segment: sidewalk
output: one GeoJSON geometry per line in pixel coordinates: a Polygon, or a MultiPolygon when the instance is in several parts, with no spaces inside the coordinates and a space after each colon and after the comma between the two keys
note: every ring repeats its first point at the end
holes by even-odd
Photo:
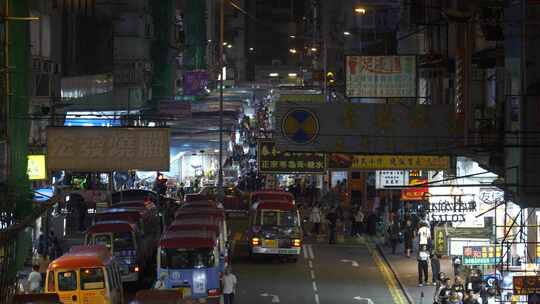
{"type": "MultiPolygon", "coordinates": [[[[394,255],[391,252],[391,248],[383,246],[382,240],[377,242],[377,245],[382,251],[391,268],[404,288],[408,298],[415,304],[419,303],[428,304],[433,303],[433,298],[435,291],[435,286],[428,286],[418,287],[418,272],[416,256],[416,247],[415,252],[411,253],[411,257],[407,258],[404,254],[404,249],[403,244],[399,244],[394,255]],[[422,301],[422,292],[424,296],[422,301]]],[[[440,262],[442,271],[448,276],[453,277],[453,273],[451,261],[448,257],[443,257],[440,262]]],[[[431,267],[429,267],[429,282],[432,278],[431,267]]]]}

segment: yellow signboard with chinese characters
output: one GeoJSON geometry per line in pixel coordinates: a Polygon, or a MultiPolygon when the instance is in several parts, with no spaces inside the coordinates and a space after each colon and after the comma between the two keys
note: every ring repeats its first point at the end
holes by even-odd
{"type": "Polygon", "coordinates": [[[27,172],[29,180],[43,180],[47,179],[47,172],[46,168],[45,155],[28,155],[27,170],[27,172]]]}
{"type": "Polygon", "coordinates": [[[49,127],[47,131],[47,170],[74,170],[90,172],[125,171],[132,169],[150,171],[168,171],[170,159],[169,142],[170,133],[168,128],[119,128],[97,127],[49,127]]]}
{"type": "Polygon", "coordinates": [[[447,170],[450,166],[450,157],[446,156],[432,156],[410,155],[359,155],[334,153],[330,154],[329,163],[329,168],[336,169],[354,169],[377,170],[447,170]]]}
{"type": "Polygon", "coordinates": [[[258,151],[257,156],[259,171],[262,173],[275,173],[279,174],[298,173],[310,173],[321,174],[325,172],[326,168],[326,163],[325,154],[321,153],[310,153],[302,152],[298,153],[294,152],[282,152],[277,149],[274,142],[270,140],[262,140],[258,142],[258,151]]]}

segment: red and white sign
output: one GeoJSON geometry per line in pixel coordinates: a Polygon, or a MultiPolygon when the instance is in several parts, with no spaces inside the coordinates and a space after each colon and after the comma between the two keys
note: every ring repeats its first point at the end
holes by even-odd
{"type": "Polygon", "coordinates": [[[411,179],[409,183],[409,186],[426,184],[425,186],[411,187],[407,189],[403,189],[401,195],[401,200],[409,201],[414,200],[423,200],[428,192],[427,179],[411,179]]]}

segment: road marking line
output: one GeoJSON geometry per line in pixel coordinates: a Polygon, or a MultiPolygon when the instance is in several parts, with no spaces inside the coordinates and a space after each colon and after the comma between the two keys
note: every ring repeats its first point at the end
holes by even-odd
{"type": "Polygon", "coordinates": [[[308,249],[309,257],[310,259],[314,259],[314,253],[312,247],[312,245],[308,245],[308,249]]]}
{"type": "Polygon", "coordinates": [[[308,257],[307,246],[305,245],[301,246],[303,247],[303,251],[304,259],[308,259],[308,257]]]}
{"type": "Polygon", "coordinates": [[[312,282],[313,288],[313,289],[316,293],[318,291],[317,286],[315,281],[312,282]]]}
{"type": "Polygon", "coordinates": [[[313,268],[313,264],[311,260],[309,260],[308,263],[309,267],[312,268],[313,268]]]}
{"type": "Polygon", "coordinates": [[[319,295],[317,294],[314,295],[315,299],[315,303],[318,304],[319,304],[319,295]]]}
{"type": "Polygon", "coordinates": [[[311,278],[313,280],[315,280],[315,272],[312,270],[310,270],[311,278]]]}
{"type": "Polygon", "coordinates": [[[407,302],[402,290],[398,287],[398,283],[394,277],[378,252],[371,247],[371,245],[366,242],[366,246],[368,250],[372,256],[375,263],[379,269],[388,287],[390,293],[393,299],[395,304],[406,304],[407,302]]]}

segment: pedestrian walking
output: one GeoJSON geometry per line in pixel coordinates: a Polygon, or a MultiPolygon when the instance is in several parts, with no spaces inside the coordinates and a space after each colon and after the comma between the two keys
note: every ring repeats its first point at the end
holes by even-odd
{"type": "Polygon", "coordinates": [[[230,267],[225,268],[225,273],[223,277],[223,290],[224,304],[232,304],[234,303],[234,299],[236,287],[238,282],[236,276],[231,272],[230,267]]]}
{"type": "Polygon", "coordinates": [[[39,265],[33,265],[32,270],[29,275],[27,280],[29,293],[40,293],[42,280],[42,276],[40,272],[39,271],[39,265]]]}
{"type": "Polygon", "coordinates": [[[336,207],[332,207],[332,209],[328,212],[327,217],[327,219],[329,223],[329,244],[335,244],[336,242],[336,233],[338,216],[336,212],[336,207]]]}
{"type": "Polygon", "coordinates": [[[48,255],[50,260],[54,260],[55,259],[61,255],[61,250],[60,246],[59,241],[54,232],[55,231],[50,231],[49,238],[49,246],[48,251],[49,251],[48,255]]]}
{"type": "Polygon", "coordinates": [[[430,258],[430,261],[432,273],[432,281],[433,285],[437,285],[438,279],[439,281],[440,269],[440,262],[441,254],[439,253],[433,253],[430,258]]]}
{"type": "Polygon", "coordinates": [[[419,283],[418,286],[422,286],[427,285],[428,281],[428,266],[429,254],[426,247],[425,246],[421,246],[418,251],[417,255],[418,269],[418,279],[419,283]]]}
{"type": "Polygon", "coordinates": [[[311,221],[313,225],[312,230],[311,232],[316,234],[317,235],[321,234],[320,233],[320,227],[322,215],[321,217],[321,211],[319,207],[319,203],[315,203],[312,207],[310,215],[310,221],[311,221]]]}
{"type": "Polygon", "coordinates": [[[408,219],[403,230],[404,236],[404,242],[405,256],[410,257],[412,249],[413,242],[414,236],[414,231],[411,220],[409,219],[408,219]]]}
{"type": "Polygon", "coordinates": [[[388,230],[389,240],[392,252],[392,255],[396,253],[397,244],[399,241],[399,231],[400,233],[399,225],[397,221],[391,220],[388,230]]]}
{"type": "Polygon", "coordinates": [[[359,206],[357,210],[354,214],[353,219],[353,236],[360,236],[362,233],[362,227],[364,219],[365,216],[360,207],[359,206]]]}

